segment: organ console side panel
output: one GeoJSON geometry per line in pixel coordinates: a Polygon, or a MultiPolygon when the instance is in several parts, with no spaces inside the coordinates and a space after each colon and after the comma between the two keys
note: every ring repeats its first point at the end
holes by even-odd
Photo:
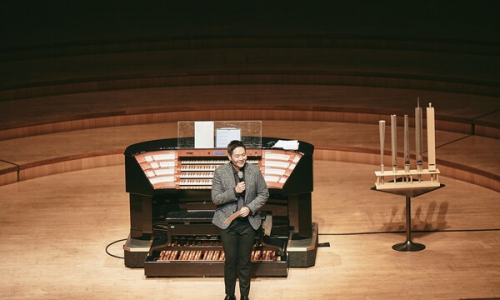
{"type": "Polygon", "coordinates": [[[290,230],[295,234],[301,237],[312,237],[313,233],[312,223],[311,219],[312,211],[312,201],[310,192],[303,194],[296,194],[288,196],[288,213],[290,225],[290,230]]]}
{"type": "Polygon", "coordinates": [[[154,190],[146,176],[144,174],[140,165],[136,163],[136,158],[133,156],[126,156],[125,159],[126,188],[126,191],[133,194],[152,195],[154,192],[154,190]]]}
{"type": "Polygon", "coordinates": [[[151,238],[153,231],[152,208],[151,204],[152,202],[151,197],[135,194],[130,194],[130,217],[131,223],[130,236],[133,238],[151,238]]]}
{"type": "Polygon", "coordinates": [[[303,155],[301,158],[301,163],[296,165],[292,176],[290,176],[282,188],[282,193],[285,195],[289,195],[303,193],[306,191],[311,193],[313,190],[313,160],[312,155],[303,155]],[[310,176],[302,176],[306,174],[310,174],[310,176]]]}
{"type": "MultiPolygon", "coordinates": [[[[130,196],[130,235],[124,248],[125,254],[125,265],[129,267],[144,267],[146,276],[223,276],[223,264],[224,258],[218,229],[211,222],[215,206],[211,200],[211,188],[214,169],[228,162],[226,149],[176,149],[177,139],[168,139],[145,142],[129,146],[125,151],[126,189],[130,196]],[[134,245],[144,245],[142,249],[134,245]]],[[[311,193],[313,189],[312,162],[313,146],[301,141],[297,151],[271,148],[247,149],[247,163],[255,164],[259,166],[269,187],[270,198],[261,211],[263,225],[259,235],[255,241],[252,262],[254,276],[287,276],[289,266],[305,267],[314,265],[317,242],[317,229],[311,221],[311,193]],[[294,243],[294,239],[300,240],[300,245],[306,245],[304,252],[294,243]]],[[[263,138],[263,144],[271,144],[279,139],[263,138]]]]}

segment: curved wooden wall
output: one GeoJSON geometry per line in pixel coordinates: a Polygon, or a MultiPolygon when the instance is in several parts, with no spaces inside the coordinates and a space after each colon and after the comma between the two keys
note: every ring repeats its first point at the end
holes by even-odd
{"type": "MultiPolygon", "coordinates": [[[[282,127],[273,129],[294,138],[289,122],[320,122],[323,127],[342,125],[347,131],[354,125],[369,124],[375,129],[377,121],[394,113],[411,115],[417,97],[421,97],[423,106],[432,101],[437,108],[437,129],[447,136],[442,143],[444,157],[439,162],[445,175],[500,191],[499,149],[500,127],[500,46],[498,35],[491,27],[497,22],[486,12],[478,22],[485,26],[480,34],[464,25],[457,27],[449,14],[444,30],[437,14],[418,30],[404,32],[413,24],[368,23],[373,17],[368,9],[360,16],[359,5],[372,8],[379,13],[395,13],[383,5],[375,7],[370,2],[360,1],[352,6],[345,4],[339,6],[365,19],[353,23],[335,9],[337,18],[316,22],[316,14],[324,15],[322,8],[306,9],[308,19],[293,21],[274,11],[264,10],[261,26],[251,26],[234,18],[232,22],[212,24],[199,33],[206,20],[203,14],[199,25],[184,19],[154,27],[157,18],[150,21],[146,38],[140,35],[124,21],[119,24],[129,30],[126,34],[106,28],[98,35],[99,23],[89,31],[78,31],[79,37],[74,34],[76,24],[53,34],[55,43],[47,42],[21,27],[13,27],[5,38],[13,44],[0,47],[0,183],[5,184],[56,173],[122,163],[121,154],[125,146],[97,146],[93,149],[36,155],[30,151],[15,153],[20,145],[80,142],[79,131],[91,131],[106,140],[108,129],[164,124],[174,125],[178,120],[209,120],[256,119],[282,127]],[[468,159],[468,155],[452,147],[462,140],[470,141],[469,147],[475,150],[479,142],[490,154],[486,158],[493,167],[478,158],[468,159]],[[287,21],[282,24],[274,24],[274,18],[287,21]],[[29,40],[22,40],[24,32],[29,40]]],[[[316,140],[316,159],[349,161],[359,163],[376,164],[376,146],[370,143],[355,146],[339,137],[339,143],[325,143],[319,138],[305,135],[301,138],[316,140]]],[[[466,15],[480,11],[472,4],[469,10],[462,2],[455,7],[455,12],[466,15]]],[[[227,17],[214,9],[205,12],[228,22],[227,17]]],[[[42,24],[39,32],[49,33],[52,28],[42,24]]],[[[135,141],[141,134],[136,133],[124,143],[135,141]]],[[[181,14],[190,10],[178,3],[173,6],[184,9],[181,14]]],[[[238,9],[230,5],[221,11],[238,9]]],[[[41,5],[31,1],[24,1],[31,5],[41,5]]],[[[56,8],[65,7],[62,1],[56,8]]],[[[75,20],[84,20],[83,14],[75,20]]],[[[336,134],[327,137],[336,140],[336,134]]],[[[287,5],[299,5],[288,1],[287,5]]]]}

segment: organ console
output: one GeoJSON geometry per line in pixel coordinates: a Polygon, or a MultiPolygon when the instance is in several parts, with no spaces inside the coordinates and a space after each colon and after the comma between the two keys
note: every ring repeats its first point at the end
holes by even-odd
{"type": "MultiPolygon", "coordinates": [[[[218,228],[211,223],[215,206],[211,200],[211,187],[214,170],[219,166],[228,162],[226,149],[189,149],[177,147],[177,139],[165,139],[140,143],[129,146],[125,151],[126,190],[129,194],[130,204],[130,235],[124,246],[125,266],[130,267],[144,267],[146,276],[223,276],[223,267],[224,255],[218,228]]],[[[313,188],[312,155],[315,148],[310,144],[300,141],[298,150],[287,150],[271,147],[279,139],[271,138],[262,138],[263,147],[247,148],[247,163],[258,164],[269,188],[270,198],[261,210],[262,226],[256,238],[252,258],[252,271],[254,276],[287,276],[289,267],[309,267],[315,264],[317,248],[317,226],[311,220],[311,195],[313,188]]]]}

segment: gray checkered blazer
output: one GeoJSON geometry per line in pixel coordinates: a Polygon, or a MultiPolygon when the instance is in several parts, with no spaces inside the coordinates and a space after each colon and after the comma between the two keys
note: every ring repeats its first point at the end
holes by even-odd
{"type": "MultiPolygon", "coordinates": [[[[236,211],[237,207],[237,198],[234,191],[236,184],[234,176],[233,167],[229,162],[215,169],[213,180],[211,195],[213,203],[217,205],[212,222],[218,227],[225,230],[229,225],[223,221],[236,211]]],[[[267,185],[257,165],[246,163],[244,170],[244,178],[246,187],[244,203],[251,211],[248,217],[250,223],[253,228],[257,230],[261,224],[259,209],[265,204],[269,197],[267,185]]]]}

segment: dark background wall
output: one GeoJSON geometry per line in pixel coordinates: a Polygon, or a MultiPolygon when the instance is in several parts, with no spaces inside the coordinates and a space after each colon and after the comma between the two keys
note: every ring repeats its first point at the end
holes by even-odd
{"type": "Polygon", "coordinates": [[[250,37],[255,36],[277,37],[294,36],[340,36],[386,38],[409,40],[437,40],[498,45],[500,22],[498,1],[368,1],[364,0],[344,1],[327,0],[299,1],[295,0],[255,1],[194,0],[174,1],[147,1],[49,0],[45,1],[31,0],[7,0],[1,2],[0,22],[1,49],[12,49],[17,47],[48,46],[70,43],[88,43],[189,37],[216,36],[250,37]]]}
{"type": "MultiPolygon", "coordinates": [[[[265,85],[308,85],[370,87],[453,93],[476,96],[456,101],[466,105],[456,105],[450,101],[442,103],[442,107],[458,107],[449,116],[471,120],[487,115],[489,123],[498,124],[498,97],[500,93],[500,22],[498,1],[324,1],[260,1],[188,0],[178,1],[16,0],[0,1],[0,104],[0,115],[4,128],[12,128],[13,124],[37,125],[41,118],[55,119],[53,109],[40,118],[30,98],[97,92],[180,86],[265,85]],[[463,114],[474,102],[481,103],[484,110],[469,117],[463,114]],[[19,107],[28,107],[36,111],[29,113],[23,110],[24,119],[17,118],[19,107]],[[18,100],[27,100],[21,104],[12,104],[18,100]]],[[[333,106],[348,102],[357,106],[354,96],[344,93],[341,99],[329,98],[333,106]]],[[[134,97],[146,106],[152,96],[134,97]]],[[[45,103],[61,103],[61,99],[39,99],[45,103]]],[[[160,105],[170,107],[175,100],[170,99],[160,105]]],[[[94,112],[90,104],[79,110],[94,112]]],[[[98,98],[96,94],[87,96],[88,101],[98,98]]],[[[384,100],[374,99],[382,108],[384,100]]],[[[312,97],[304,97],[304,101],[313,101],[312,97]]],[[[460,99],[454,95],[449,95],[449,99],[460,99]]],[[[113,104],[107,97],[110,107],[112,111],[113,104]]],[[[82,118],[77,115],[68,118],[82,118]]]]}

